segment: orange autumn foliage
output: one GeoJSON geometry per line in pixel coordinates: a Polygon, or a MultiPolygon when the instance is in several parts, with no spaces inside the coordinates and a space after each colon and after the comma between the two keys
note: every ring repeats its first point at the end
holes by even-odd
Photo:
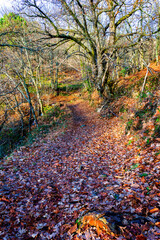
{"type": "Polygon", "coordinates": [[[105,223],[104,224],[103,219],[101,220],[94,215],[90,214],[85,216],[82,218],[82,223],[83,223],[81,227],[82,228],[87,226],[87,225],[92,227],[96,227],[97,234],[99,235],[103,232],[104,232],[110,235],[114,236],[114,233],[112,232],[111,231],[107,224],[107,222],[105,223]]]}

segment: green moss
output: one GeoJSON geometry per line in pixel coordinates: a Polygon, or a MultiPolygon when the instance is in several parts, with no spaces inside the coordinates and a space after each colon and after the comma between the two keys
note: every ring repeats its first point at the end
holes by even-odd
{"type": "Polygon", "coordinates": [[[59,86],[59,90],[62,91],[71,92],[77,90],[82,89],[83,85],[83,83],[68,84],[67,83],[65,84],[60,83],[59,86]]]}
{"type": "Polygon", "coordinates": [[[128,109],[126,109],[124,105],[120,108],[119,112],[122,112],[123,113],[128,111],[128,109]]]}
{"type": "Polygon", "coordinates": [[[133,122],[135,120],[131,119],[130,119],[127,123],[126,129],[129,130],[130,130],[131,126],[132,128],[133,122]]]}

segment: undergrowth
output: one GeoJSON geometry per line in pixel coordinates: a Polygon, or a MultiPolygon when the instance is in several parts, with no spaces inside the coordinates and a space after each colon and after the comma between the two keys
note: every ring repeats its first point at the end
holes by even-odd
{"type": "Polygon", "coordinates": [[[16,148],[25,145],[30,145],[34,142],[37,137],[42,137],[49,133],[49,131],[55,129],[68,126],[67,125],[67,119],[69,116],[69,114],[64,106],[58,105],[58,104],[54,106],[48,106],[44,107],[44,112],[45,110],[44,116],[39,119],[39,123],[38,127],[36,127],[33,122],[33,124],[30,132],[26,126],[22,134],[22,130],[19,127],[19,125],[4,129],[1,133],[0,138],[0,159],[10,153],[16,148]]]}
{"type": "MultiPolygon", "coordinates": [[[[128,78],[128,81],[123,81],[123,83],[122,84],[117,83],[115,86],[114,91],[114,96],[113,94],[114,99],[115,99],[119,98],[123,96],[127,96],[129,97],[134,95],[134,92],[139,92],[139,96],[140,94],[144,80],[144,77],[139,78],[141,79],[136,78],[136,76],[135,76],[128,78]]],[[[146,92],[150,92],[151,93],[159,88],[159,84],[160,74],[153,74],[155,75],[148,76],[145,88],[146,92]]]]}
{"type": "Polygon", "coordinates": [[[53,106],[45,106],[44,109],[44,116],[42,117],[41,118],[39,122],[40,122],[38,128],[33,128],[26,138],[24,143],[25,145],[29,145],[33,143],[36,139],[40,137],[44,137],[46,135],[52,130],[56,130],[63,127],[66,128],[67,126],[67,122],[70,115],[67,108],[65,108],[63,104],[56,104],[53,106]]]}
{"type": "Polygon", "coordinates": [[[1,131],[0,138],[0,159],[12,151],[15,147],[23,142],[24,139],[25,129],[22,134],[22,129],[17,125],[14,126],[9,128],[5,128],[1,131]]]}
{"type": "Polygon", "coordinates": [[[144,76],[138,79],[134,76],[125,80],[119,86],[117,85],[111,100],[106,104],[105,104],[101,115],[108,118],[112,118],[119,115],[119,119],[125,128],[125,134],[131,136],[136,139],[142,140],[145,146],[149,146],[153,141],[157,141],[156,139],[160,138],[160,111],[159,88],[159,82],[160,74],[155,74],[147,77],[147,81],[143,92],[141,92],[144,80],[144,76]]]}

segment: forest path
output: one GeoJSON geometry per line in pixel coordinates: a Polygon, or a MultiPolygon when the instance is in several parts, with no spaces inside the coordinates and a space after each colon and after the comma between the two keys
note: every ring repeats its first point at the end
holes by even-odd
{"type": "MultiPolygon", "coordinates": [[[[96,208],[99,211],[113,211],[126,213],[148,215],[153,208],[153,213],[159,211],[159,204],[160,193],[154,181],[159,181],[157,173],[158,162],[153,163],[154,159],[152,152],[148,152],[137,150],[136,144],[128,145],[127,137],[123,136],[118,138],[117,132],[120,125],[116,117],[109,120],[102,118],[86,101],[80,100],[67,104],[72,114],[68,128],[63,132],[50,132],[45,137],[36,140],[32,146],[28,147],[23,147],[14,151],[13,154],[2,162],[1,178],[0,205],[2,216],[0,238],[5,239],[30,239],[74,239],[73,232],[76,231],[75,224],[76,220],[86,212],[96,208]],[[152,167],[152,175],[147,175],[147,180],[140,176],[141,173],[146,172],[149,167],[152,167]]],[[[149,239],[159,239],[157,234],[157,228],[146,226],[149,239]]],[[[123,239],[134,239],[132,234],[139,235],[145,230],[136,225],[130,232],[130,236],[123,239]]],[[[89,239],[108,239],[106,238],[95,238],[91,236],[89,239]]],[[[77,239],[86,239],[86,237],[77,239]]]]}

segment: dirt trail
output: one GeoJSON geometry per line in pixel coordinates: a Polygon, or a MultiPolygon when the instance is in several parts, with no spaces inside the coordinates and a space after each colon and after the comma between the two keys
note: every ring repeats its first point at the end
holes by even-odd
{"type": "MultiPolygon", "coordinates": [[[[14,151],[12,155],[3,161],[1,173],[0,209],[2,216],[0,223],[1,226],[0,239],[73,239],[72,231],[67,231],[74,225],[77,218],[87,211],[93,209],[97,209],[100,211],[113,211],[147,215],[150,208],[155,207],[159,208],[160,192],[158,188],[151,191],[154,198],[150,204],[151,199],[148,193],[147,187],[153,188],[148,184],[150,176],[148,178],[148,182],[144,181],[139,177],[140,167],[136,167],[135,164],[142,159],[141,153],[137,154],[135,146],[127,146],[123,135],[121,139],[116,139],[113,130],[117,120],[109,120],[100,118],[99,114],[85,101],[75,101],[74,104],[67,104],[72,113],[72,117],[70,121],[70,126],[66,131],[59,134],[51,133],[47,134],[45,138],[39,139],[30,147],[22,147],[18,150],[14,151]]],[[[159,239],[155,233],[158,227],[153,229],[148,226],[148,239],[159,239]]],[[[145,160],[149,166],[152,153],[145,153],[145,160]]],[[[157,179],[157,173],[155,168],[159,165],[156,163],[151,174],[157,179]]],[[[137,226],[136,235],[141,234],[142,228],[137,226]]],[[[135,239],[131,237],[125,239],[135,239]]],[[[93,238],[96,239],[105,239],[103,238],[93,238]]]]}

